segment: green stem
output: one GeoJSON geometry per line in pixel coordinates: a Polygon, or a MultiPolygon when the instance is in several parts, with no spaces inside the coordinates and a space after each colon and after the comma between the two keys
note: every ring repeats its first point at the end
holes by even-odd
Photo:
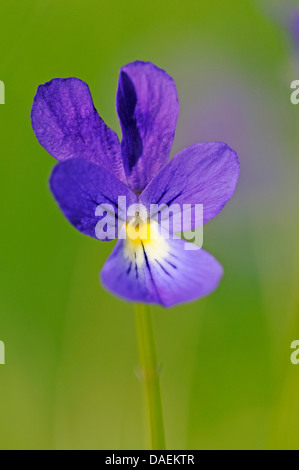
{"type": "Polygon", "coordinates": [[[158,366],[157,359],[151,310],[149,305],[137,304],[135,310],[136,324],[140,364],[142,377],[145,385],[147,405],[151,432],[151,450],[165,450],[165,441],[163,417],[159,378],[158,366]]]}

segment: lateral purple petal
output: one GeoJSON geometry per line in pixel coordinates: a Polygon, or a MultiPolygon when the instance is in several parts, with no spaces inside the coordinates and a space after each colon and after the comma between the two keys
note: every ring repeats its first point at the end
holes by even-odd
{"type": "Polygon", "coordinates": [[[150,63],[136,61],[125,66],[121,69],[118,86],[117,97],[117,108],[123,136],[121,146],[123,162],[129,185],[135,191],[140,193],[160,169],[168,160],[174,136],[179,110],[179,104],[175,84],[172,78],[163,70],[150,63]]]}
{"type": "Polygon", "coordinates": [[[127,204],[129,205],[137,202],[137,196],[124,184],[108,171],[101,167],[95,164],[82,159],[71,159],[60,163],[54,167],[50,180],[50,187],[52,192],[62,211],[71,224],[81,232],[95,238],[99,238],[103,241],[114,239],[118,236],[117,225],[118,219],[125,220],[126,214],[122,204],[118,204],[120,196],[125,196],[127,204]],[[107,227],[107,234],[100,238],[96,233],[96,229],[100,220],[104,221],[104,217],[107,227]]]}
{"type": "Polygon", "coordinates": [[[39,143],[55,158],[60,162],[72,158],[81,158],[102,166],[123,181],[125,181],[125,176],[121,156],[119,139],[115,132],[108,127],[100,117],[94,106],[88,85],[84,82],[76,78],[69,78],[65,79],[54,79],[49,82],[39,86],[34,101],[31,113],[32,126],[39,143]]]}
{"type": "MultiPolygon", "coordinates": [[[[192,208],[197,204],[203,204],[203,224],[218,214],[233,195],[236,187],[239,176],[239,163],[237,154],[227,145],[223,143],[199,143],[185,149],[178,154],[165,166],[160,171],[156,176],[149,184],[141,195],[140,200],[148,209],[151,204],[168,205],[176,204],[182,207],[185,204],[190,204],[192,208]]],[[[194,226],[188,228],[196,228],[194,226]]]]}
{"type": "Polygon", "coordinates": [[[139,302],[159,304],[166,307],[171,307],[178,304],[189,302],[208,295],[216,289],[223,274],[223,269],[217,260],[211,255],[202,249],[189,251],[185,249],[185,242],[179,238],[172,240],[165,240],[161,243],[167,243],[167,247],[161,256],[161,248],[153,250],[141,245],[136,250],[136,255],[128,249],[127,240],[119,240],[103,268],[101,274],[101,279],[104,287],[114,294],[126,300],[139,302]]]}

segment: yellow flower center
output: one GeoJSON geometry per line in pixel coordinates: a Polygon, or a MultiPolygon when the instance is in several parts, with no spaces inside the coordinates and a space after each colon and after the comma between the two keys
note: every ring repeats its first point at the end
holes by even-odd
{"type": "Polygon", "coordinates": [[[127,236],[124,247],[126,257],[140,266],[144,263],[145,259],[144,251],[146,253],[149,260],[159,260],[168,254],[168,245],[159,232],[157,223],[153,222],[143,221],[137,218],[132,222],[126,224],[126,234],[127,236]]]}
{"type": "Polygon", "coordinates": [[[127,237],[132,243],[134,243],[139,244],[141,240],[144,243],[149,242],[151,239],[151,226],[149,222],[144,222],[141,220],[135,220],[134,223],[128,223],[126,227],[127,237]]]}

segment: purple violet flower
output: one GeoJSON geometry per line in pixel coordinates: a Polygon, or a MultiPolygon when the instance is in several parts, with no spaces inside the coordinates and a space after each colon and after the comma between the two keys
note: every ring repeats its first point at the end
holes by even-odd
{"type": "Polygon", "coordinates": [[[291,9],[287,24],[293,40],[293,42],[295,46],[295,50],[298,56],[299,50],[299,11],[298,7],[296,8],[291,9]]]}
{"type": "MultiPolygon", "coordinates": [[[[181,207],[185,204],[203,204],[203,223],[207,222],[218,214],[234,193],[239,175],[239,164],[237,154],[224,143],[199,143],[185,149],[168,162],[174,137],[179,108],[175,83],[167,73],[150,63],[136,61],[123,67],[120,72],[117,94],[117,109],[122,131],[122,141],[102,120],[94,107],[90,92],[86,83],[76,78],[56,79],[38,87],[32,110],[32,126],[39,143],[59,162],[52,172],[50,186],[54,196],[67,219],[81,232],[96,238],[95,228],[99,220],[95,210],[99,205],[112,204],[116,209],[116,217],[118,217],[118,196],[125,196],[128,204],[140,203],[147,207],[151,204],[170,204],[174,202],[181,207]]],[[[223,274],[223,269],[217,260],[204,250],[186,250],[184,240],[174,236],[170,239],[118,240],[101,273],[102,283],[109,291],[129,301],[160,304],[167,307],[194,300],[209,294],[216,288],[223,274]]]]}

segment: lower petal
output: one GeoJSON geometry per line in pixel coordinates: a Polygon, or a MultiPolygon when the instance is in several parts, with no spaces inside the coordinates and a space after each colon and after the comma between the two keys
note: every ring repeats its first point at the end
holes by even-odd
{"type": "Polygon", "coordinates": [[[128,239],[118,241],[112,253],[106,262],[101,273],[101,279],[104,286],[112,293],[124,299],[135,302],[150,303],[158,304],[169,307],[182,303],[189,302],[208,295],[216,289],[223,274],[222,266],[214,257],[202,249],[194,250],[186,250],[186,242],[177,237],[169,240],[161,239],[146,241],[139,240],[133,242],[128,239]]]}

